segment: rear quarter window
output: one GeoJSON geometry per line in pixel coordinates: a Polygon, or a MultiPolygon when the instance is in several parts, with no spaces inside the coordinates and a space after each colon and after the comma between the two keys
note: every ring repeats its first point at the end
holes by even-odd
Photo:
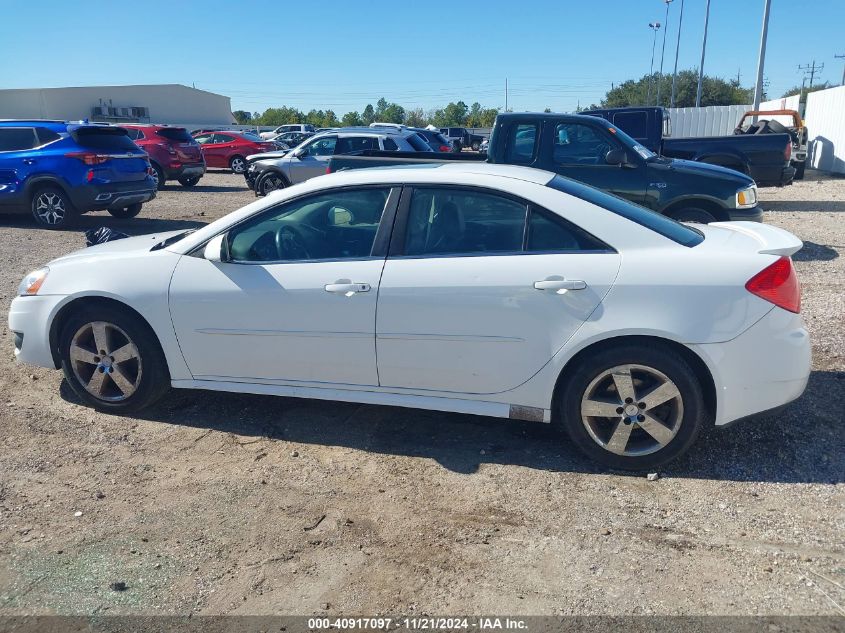
{"type": "Polygon", "coordinates": [[[172,141],[181,142],[193,142],[193,138],[188,134],[187,130],[179,128],[164,128],[156,131],[156,135],[172,141]]]}
{"type": "Polygon", "coordinates": [[[13,128],[0,128],[0,152],[19,151],[33,148],[40,144],[36,136],[34,128],[30,127],[25,127],[13,128]]]}
{"type": "Polygon", "coordinates": [[[557,175],[546,185],[552,188],[574,196],[603,208],[651,230],[683,246],[693,247],[704,241],[702,233],[690,227],[649,209],[645,208],[599,190],[562,177],[557,175]]]}

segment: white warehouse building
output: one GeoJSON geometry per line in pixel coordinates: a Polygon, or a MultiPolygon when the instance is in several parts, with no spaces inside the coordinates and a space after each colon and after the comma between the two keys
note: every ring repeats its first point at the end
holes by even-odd
{"type": "Polygon", "coordinates": [[[151,85],[100,86],[21,89],[0,89],[0,119],[29,119],[88,120],[115,123],[163,123],[190,126],[227,126],[233,123],[230,98],[225,96],[177,84],[158,84],[151,85]]]}

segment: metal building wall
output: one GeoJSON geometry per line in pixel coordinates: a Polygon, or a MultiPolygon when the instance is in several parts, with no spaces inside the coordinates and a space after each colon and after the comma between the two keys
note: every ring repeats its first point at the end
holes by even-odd
{"type": "Polygon", "coordinates": [[[822,171],[845,174],[845,85],[829,89],[808,93],[804,120],[808,129],[809,166],[822,171]]]}

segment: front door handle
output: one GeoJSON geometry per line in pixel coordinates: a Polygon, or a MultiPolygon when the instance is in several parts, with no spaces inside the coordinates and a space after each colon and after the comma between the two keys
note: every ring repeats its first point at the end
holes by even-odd
{"type": "Polygon", "coordinates": [[[371,290],[371,286],[366,283],[356,283],[344,279],[342,280],[338,280],[334,283],[328,284],[324,286],[325,291],[328,292],[338,294],[342,294],[348,297],[360,292],[368,292],[371,290]]]}
{"type": "Polygon", "coordinates": [[[570,290],[578,290],[585,289],[587,285],[585,281],[581,280],[569,280],[557,277],[559,278],[548,278],[544,280],[534,282],[534,288],[540,290],[553,290],[560,294],[562,294],[570,290]]]}

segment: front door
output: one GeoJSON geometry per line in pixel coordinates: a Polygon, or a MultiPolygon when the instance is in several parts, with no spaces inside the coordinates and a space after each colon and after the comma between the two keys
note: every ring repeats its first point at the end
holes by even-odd
{"type": "Polygon", "coordinates": [[[454,187],[416,187],[406,211],[399,214],[393,239],[400,253],[387,259],[380,287],[376,337],[379,375],[381,386],[440,392],[494,394],[518,387],[541,369],[594,311],[615,280],[621,257],[606,245],[554,213],[489,190],[454,187]]]}
{"type": "Polygon", "coordinates": [[[316,139],[302,148],[302,153],[297,157],[292,157],[290,161],[290,178],[291,184],[296,184],[317,176],[326,174],[328,163],[335,151],[337,136],[332,135],[316,139]]]}
{"type": "Polygon", "coordinates": [[[377,290],[385,256],[373,250],[383,215],[389,216],[381,230],[389,232],[395,198],[389,187],[371,187],[310,195],[278,205],[228,231],[227,239],[230,255],[228,262],[211,262],[200,257],[184,256],[175,270],[170,289],[170,309],[179,344],[192,375],[199,380],[229,380],[249,382],[286,381],[323,384],[378,385],[374,339],[377,290]]]}
{"type": "Polygon", "coordinates": [[[647,187],[646,168],[641,157],[628,150],[603,127],[582,123],[570,123],[548,124],[543,131],[546,141],[540,145],[549,155],[542,157],[542,162],[561,175],[592,186],[639,204],[644,202],[647,187]],[[606,162],[606,155],[612,149],[624,149],[628,155],[628,162],[627,166],[611,165],[606,162]]]}

